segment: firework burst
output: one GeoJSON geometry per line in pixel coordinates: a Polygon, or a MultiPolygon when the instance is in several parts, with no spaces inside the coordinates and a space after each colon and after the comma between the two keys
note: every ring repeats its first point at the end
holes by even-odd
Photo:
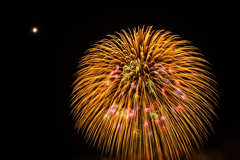
{"type": "Polygon", "coordinates": [[[196,47],[189,45],[189,41],[183,40],[177,35],[172,35],[171,32],[162,30],[152,31],[152,27],[143,28],[138,30],[134,29],[133,34],[129,28],[129,34],[123,29],[121,34],[117,32],[118,36],[108,34],[109,38],[100,40],[85,52],[89,54],[84,55],[80,61],[79,70],[75,73],[76,78],[73,84],[73,90],[71,96],[71,101],[72,113],[75,120],[75,126],[78,131],[81,129],[85,136],[86,140],[90,142],[104,153],[114,154],[118,157],[134,159],[161,159],[164,157],[167,159],[179,159],[182,155],[189,158],[193,150],[193,145],[199,146],[208,135],[206,125],[212,129],[209,119],[212,119],[212,115],[216,115],[213,109],[213,105],[217,105],[216,95],[218,96],[216,89],[212,86],[217,83],[209,77],[213,75],[208,71],[210,69],[208,61],[203,58],[202,54],[198,53],[196,47]]]}

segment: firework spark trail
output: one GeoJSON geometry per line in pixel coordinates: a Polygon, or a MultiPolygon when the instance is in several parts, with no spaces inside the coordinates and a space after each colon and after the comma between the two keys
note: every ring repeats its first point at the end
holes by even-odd
{"type": "Polygon", "coordinates": [[[78,131],[82,129],[86,139],[94,146],[106,153],[114,154],[118,157],[134,159],[161,159],[164,157],[167,159],[178,159],[183,155],[189,158],[193,150],[193,145],[199,146],[208,135],[206,124],[212,129],[209,119],[212,119],[212,115],[217,116],[214,111],[212,103],[217,106],[217,100],[218,94],[216,89],[212,86],[218,84],[209,76],[213,76],[208,70],[210,69],[208,61],[202,58],[202,54],[196,52],[197,48],[189,45],[190,41],[183,40],[177,35],[171,35],[171,32],[162,30],[152,31],[152,27],[147,27],[145,31],[144,28],[138,30],[134,29],[132,34],[130,28],[128,34],[124,29],[121,34],[117,32],[119,37],[110,34],[108,39],[103,39],[99,41],[86,51],[79,64],[79,70],[75,75],[76,78],[73,84],[71,104],[73,116],[76,122],[75,126],[78,131]]]}

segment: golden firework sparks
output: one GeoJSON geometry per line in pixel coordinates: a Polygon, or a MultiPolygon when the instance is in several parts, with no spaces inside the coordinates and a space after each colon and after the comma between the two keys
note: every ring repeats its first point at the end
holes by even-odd
{"type": "Polygon", "coordinates": [[[134,29],[133,34],[129,28],[129,34],[123,29],[121,34],[117,32],[118,36],[108,34],[108,38],[99,41],[86,51],[79,64],[79,71],[75,73],[76,78],[73,84],[73,88],[71,101],[72,113],[75,120],[75,126],[77,130],[85,131],[85,138],[104,153],[116,154],[118,157],[134,159],[161,159],[164,157],[167,159],[179,159],[182,154],[189,158],[193,150],[193,145],[199,147],[199,143],[203,143],[203,138],[207,138],[208,131],[206,125],[212,129],[209,119],[212,119],[212,115],[218,116],[214,113],[213,105],[217,105],[216,97],[218,94],[212,84],[217,84],[211,77],[209,62],[204,59],[202,54],[198,53],[196,47],[189,45],[190,41],[183,40],[177,35],[172,35],[171,32],[162,30],[152,31],[152,26],[145,29],[134,29]]]}

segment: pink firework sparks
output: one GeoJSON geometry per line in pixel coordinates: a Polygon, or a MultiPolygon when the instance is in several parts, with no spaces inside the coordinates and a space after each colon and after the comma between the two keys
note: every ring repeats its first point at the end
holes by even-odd
{"type": "Polygon", "coordinates": [[[165,90],[166,90],[164,86],[162,89],[162,93],[165,94],[165,90]]]}
{"type": "Polygon", "coordinates": [[[112,70],[109,74],[109,75],[113,75],[114,72],[112,70]]]}
{"type": "Polygon", "coordinates": [[[130,119],[133,119],[134,116],[131,112],[129,115],[130,119]]]}
{"type": "Polygon", "coordinates": [[[162,126],[162,130],[166,133],[167,131],[167,127],[166,126],[162,126]]]}
{"type": "Polygon", "coordinates": [[[148,121],[144,122],[144,127],[147,127],[148,126],[148,122],[146,122],[148,121]]]}
{"type": "Polygon", "coordinates": [[[177,106],[177,111],[183,111],[185,109],[180,105],[177,106]]]}
{"type": "Polygon", "coordinates": [[[114,114],[116,110],[114,109],[116,108],[112,108],[111,110],[111,114],[114,114]]]}
{"type": "Polygon", "coordinates": [[[124,96],[124,92],[122,91],[121,90],[120,96],[124,97],[122,96],[124,96]]]}
{"type": "Polygon", "coordinates": [[[175,80],[174,79],[174,83],[177,87],[178,86],[180,85],[179,81],[175,80]]]}
{"type": "Polygon", "coordinates": [[[164,117],[163,115],[160,119],[161,122],[164,122],[166,119],[165,115],[164,117]]]}
{"type": "Polygon", "coordinates": [[[182,97],[183,101],[186,101],[186,97],[187,98],[185,94],[183,94],[182,97]]]}
{"type": "Polygon", "coordinates": [[[119,74],[114,74],[114,76],[113,76],[115,79],[119,77],[119,74]]]}
{"type": "Polygon", "coordinates": [[[159,121],[161,120],[157,119],[155,120],[154,121],[155,125],[159,124],[161,122],[159,121]]]}
{"type": "Polygon", "coordinates": [[[116,71],[117,70],[119,69],[119,65],[117,65],[114,67],[116,71]]]}
{"type": "Polygon", "coordinates": [[[145,112],[149,112],[149,109],[147,108],[144,109],[145,112]]]}
{"type": "Polygon", "coordinates": [[[173,74],[173,70],[170,66],[168,70],[170,74],[173,74]]]}
{"type": "Polygon", "coordinates": [[[162,71],[165,71],[165,67],[163,66],[162,65],[160,70],[162,71]]]}

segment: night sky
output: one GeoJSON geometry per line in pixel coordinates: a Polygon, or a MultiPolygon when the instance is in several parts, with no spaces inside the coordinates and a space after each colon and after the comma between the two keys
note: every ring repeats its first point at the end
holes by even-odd
{"type": "Polygon", "coordinates": [[[223,3],[218,1],[209,3],[177,3],[171,2],[167,4],[161,2],[147,1],[141,4],[140,1],[132,4],[124,2],[104,3],[100,2],[96,3],[92,1],[81,3],[60,2],[56,3],[26,2],[12,3],[1,5],[1,46],[0,51],[3,71],[9,79],[10,85],[2,84],[7,88],[6,95],[8,102],[7,109],[6,117],[3,122],[5,127],[3,130],[6,135],[3,139],[6,143],[2,143],[5,149],[1,159],[15,159],[21,157],[31,159],[96,160],[105,160],[107,156],[101,157],[101,153],[87,144],[81,135],[74,130],[74,124],[70,115],[69,103],[71,90],[70,86],[74,80],[73,75],[77,70],[78,60],[82,55],[84,51],[97,41],[106,38],[106,34],[115,34],[115,30],[119,32],[123,29],[153,25],[153,30],[164,29],[179,35],[184,39],[192,41],[192,45],[198,47],[212,65],[212,72],[216,77],[216,81],[220,84],[216,89],[220,92],[219,107],[214,108],[219,117],[212,121],[215,133],[209,131],[210,135],[209,139],[204,141],[204,145],[192,156],[192,160],[240,160],[239,95],[239,57],[239,37],[237,23],[239,21],[237,4],[231,3],[223,3]],[[37,33],[31,32],[34,27],[38,29],[37,33]]]}

